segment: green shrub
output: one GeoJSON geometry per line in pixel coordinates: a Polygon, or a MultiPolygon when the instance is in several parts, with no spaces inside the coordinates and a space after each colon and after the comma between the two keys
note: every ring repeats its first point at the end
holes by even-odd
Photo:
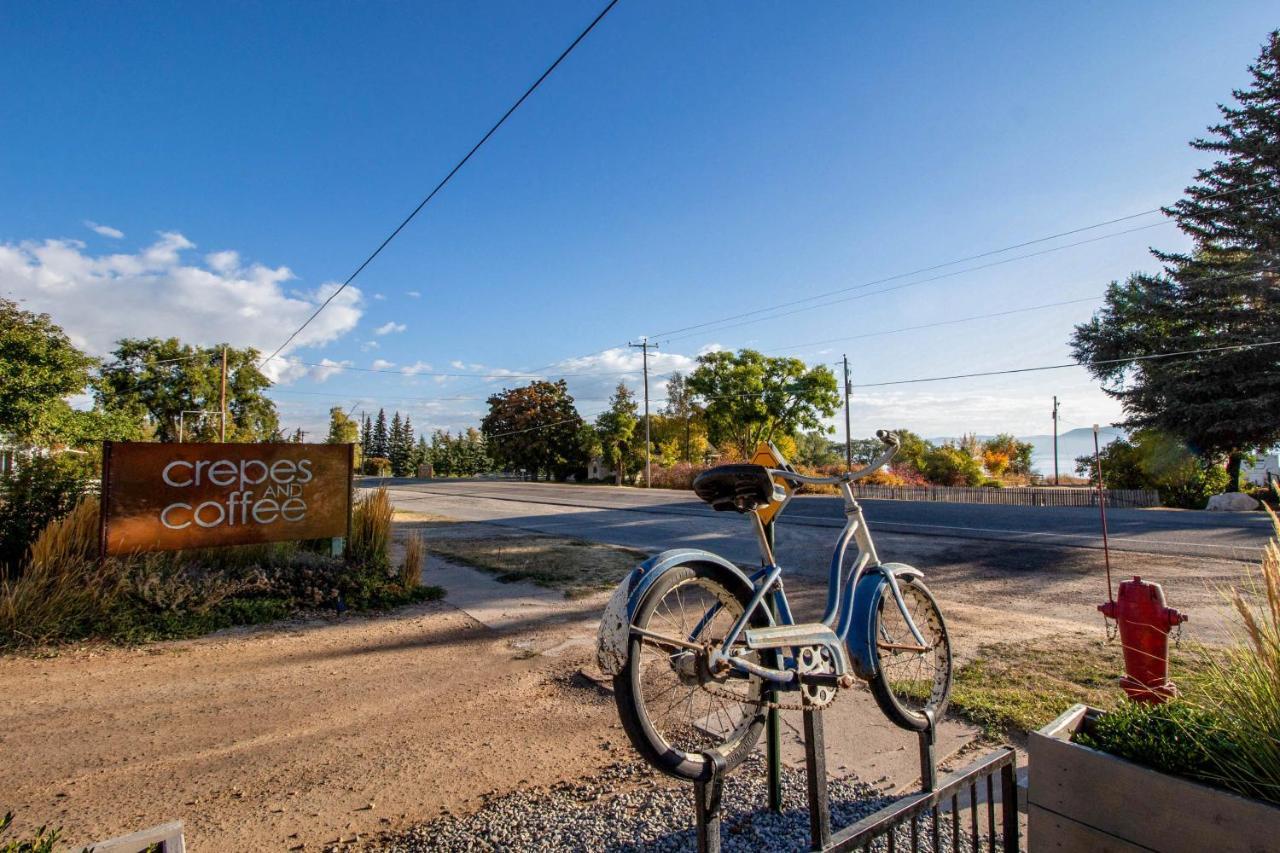
{"type": "Polygon", "coordinates": [[[390,458],[371,456],[364,459],[362,465],[363,473],[370,476],[386,477],[390,476],[392,468],[390,458]]]}
{"type": "Polygon", "coordinates": [[[1099,717],[1088,733],[1081,732],[1074,737],[1077,743],[1121,757],[1163,772],[1217,784],[1221,780],[1221,766],[1238,752],[1239,747],[1220,726],[1216,715],[1185,701],[1174,700],[1160,706],[1126,702],[1099,717]]]}
{"type": "Polygon", "coordinates": [[[938,447],[931,447],[924,452],[922,474],[932,483],[941,486],[977,486],[984,478],[981,464],[964,450],[953,446],[946,445],[938,447]]]}
{"type": "MultiPolygon", "coordinates": [[[[1112,489],[1157,489],[1165,506],[1202,510],[1210,497],[1223,491],[1228,484],[1228,476],[1223,466],[1212,460],[1199,459],[1183,444],[1173,437],[1151,430],[1143,430],[1135,433],[1130,439],[1118,438],[1106,445],[1100,452],[1105,487],[1112,489]]],[[[1096,483],[1096,467],[1092,455],[1076,458],[1076,472],[1096,483]]]]}
{"type": "MultiPolygon", "coordinates": [[[[55,846],[60,839],[61,829],[50,829],[46,826],[41,826],[36,832],[34,836],[8,840],[0,839],[0,853],[53,853],[55,846]]],[[[13,812],[7,812],[0,820],[0,836],[7,833],[13,821],[13,812]]]]}
{"type": "Polygon", "coordinates": [[[74,507],[86,490],[88,482],[84,465],[74,458],[64,455],[52,457],[34,457],[26,461],[15,471],[0,479],[0,572],[16,573],[28,550],[39,534],[49,523],[65,516],[74,507]]]}

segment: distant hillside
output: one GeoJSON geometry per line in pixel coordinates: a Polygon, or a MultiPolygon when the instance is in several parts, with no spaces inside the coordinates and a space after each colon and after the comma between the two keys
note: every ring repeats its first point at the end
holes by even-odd
{"type": "MultiPolygon", "coordinates": [[[[1074,461],[1077,456],[1091,455],[1093,451],[1093,433],[1091,428],[1077,428],[1059,434],[1059,470],[1062,475],[1075,475],[1074,461]]],[[[1053,475],[1053,434],[1041,435],[1017,436],[1019,440],[1033,444],[1032,465],[1034,470],[1043,475],[1053,475]]],[[[1113,440],[1127,435],[1126,431],[1119,428],[1107,426],[1099,428],[1099,444],[1104,447],[1113,440]]],[[[958,440],[958,436],[928,438],[933,443],[953,442],[958,440]]],[[[985,440],[994,436],[978,435],[979,440],[985,440]]]]}

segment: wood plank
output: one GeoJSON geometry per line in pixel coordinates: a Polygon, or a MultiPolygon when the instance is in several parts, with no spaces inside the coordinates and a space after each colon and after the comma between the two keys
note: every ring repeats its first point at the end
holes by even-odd
{"type": "Polygon", "coordinates": [[[1280,809],[1163,773],[1072,743],[1068,739],[1088,717],[1079,705],[1039,732],[1031,733],[1027,744],[1030,772],[1029,803],[1111,835],[1170,853],[1214,850],[1220,853],[1249,853],[1276,849],[1280,833],[1280,809]]]}
{"type": "Polygon", "coordinates": [[[142,853],[157,844],[161,845],[162,853],[185,853],[184,827],[182,821],[174,821],[91,845],[90,849],[95,853],[142,853]]]}
{"type": "Polygon", "coordinates": [[[1027,848],[1038,853],[1051,850],[1055,853],[1150,853],[1151,849],[1117,838],[1033,804],[1028,808],[1028,827],[1027,848]]]}

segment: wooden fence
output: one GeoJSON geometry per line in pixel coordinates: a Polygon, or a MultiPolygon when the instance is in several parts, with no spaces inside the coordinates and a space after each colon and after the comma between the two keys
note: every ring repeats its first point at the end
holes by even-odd
{"type": "MultiPolygon", "coordinates": [[[[1097,506],[1098,498],[1097,491],[1091,488],[1045,487],[1009,487],[1005,488],[963,487],[905,487],[853,484],[854,495],[859,498],[938,502],[1033,506],[1084,507],[1097,506]]],[[[1157,491],[1138,489],[1109,489],[1104,491],[1108,507],[1153,507],[1161,505],[1157,491]]]]}

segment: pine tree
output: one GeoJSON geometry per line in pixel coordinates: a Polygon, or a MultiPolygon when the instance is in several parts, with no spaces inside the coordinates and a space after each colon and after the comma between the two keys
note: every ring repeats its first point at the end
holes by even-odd
{"type": "Polygon", "coordinates": [[[371,455],[372,435],[372,423],[369,416],[365,415],[362,423],[360,441],[362,452],[366,455],[371,455]]]}
{"type": "Polygon", "coordinates": [[[387,458],[389,449],[389,439],[385,409],[380,409],[373,428],[370,456],[382,458],[387,458]]]}
{"type": "Polygon", "coordinates": [[[395,411],[391,424],[388,445],[388,458],[391,462],[392,475],[399,477],[405,475],[406,460],[404,456],[403,425],[399,412],[395,411]]]}
{"type": "Polygon", "coordinates": [[[431,450],[425,435],[418,437],[414,455],[413,466],[415,470],[415,475],[419,467],[432,464],[432,457],[431,450]]]}
{"type": "Polygon", "coordinates": [[[1280,339],[1280,102],[1280,31],[1272,32],[1257,63],[1250,67],[1252,87],[1233,92],[1237,104],[1219,106],[1224,121],[1209,128],[1210,138],[1193,140],[1191,146],[1219,157],[1213,165],[1201,170],[1183,199],[1165,211],[1195,243],[1190,254],[1152,252],[1165,267],[1161,275],[1137,274],[1108,288],[1105,306],[1090,322],[1077,327],[1072,342],[1074,354],[1124,407],[1130,429],[1156,428],[1180,439],[1207,461],[1228,457],[1229,490],[1239,490],[1241,461],[1248,451],[1280,442],[1280,348],[1266,347],[1202,353],[1192,356],[1144,360],[1146,356],[1204,348],[1254,344],[1280,339]]]}

